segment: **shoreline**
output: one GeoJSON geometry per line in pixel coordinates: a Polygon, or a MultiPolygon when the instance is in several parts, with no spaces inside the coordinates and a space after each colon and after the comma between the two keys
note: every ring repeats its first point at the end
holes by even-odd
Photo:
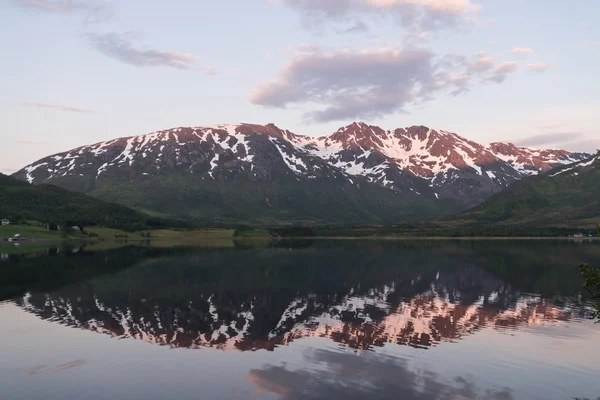
{"type": "Polygon", "coordinates": [[[415,237],[407,236],[358,236],[354,237],[350,236],[333,236],[329,237],[325,236],[318,236],[316,237],[296,237],[293,239],[325,239],[348,240],[362,240],[366,239],[373,240],[600,240],[600,237],[583,237],[579,238],[575,237],[555,237],[533,236],[462,236],[413,236],[415,237]]]}
{"type": "MultiPolygon", "coordinates": [[[[270,241],[287,240],[382,240],[390,241],[423,240],[460,240],[464,241],[469,240],[558,240],[581,241],[600,241],[600,237],[596,236],[590,237],[555,237],[533,236],[456,236],[390,236],[295,236],[293,237],[269,238],[270,241]]],[[[210,240],[264,240],[267,238],[258,236],[233,237],[229,236],[217,237],[210,237],[205,237],[188,238],[166,237],[154,237],[140,239],[136,238],[104,238],[100,240],[92,238],[28,238],[17,241],[0,240],[0,244],[11,244],[9,245],[35,243],[62,242],[138,242],[160,241],[187,242],[210,240]]]]}

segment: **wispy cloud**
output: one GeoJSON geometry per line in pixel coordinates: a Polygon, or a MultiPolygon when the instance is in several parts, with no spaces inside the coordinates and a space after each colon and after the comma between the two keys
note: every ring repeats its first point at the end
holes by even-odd
{"type": "Polygon", "coordinates": [[[258,86],[249,96],[253,103],[265,106],[282,108],[292,104],[319,104],[321,109],[309,112],[305,116],[308,120],[323,122],[353,118],[369,119],[406,111],[406,107],[422,104],[435,98],[437,94],[446,92],[452,95],[458,95],[469,91],[472,85],[483,82],[502,82],[518,68],[515,62],[496,63],[494,59],[483,54],[473,57],[450,55],[439,57],[425,49],[370,48],[359,50],[324,51],[318,48],[309,48],[297,51],[275,79],[258,86]]]}
{"type": "Polygon", "coordinates": [[[573,151],[586,152],[591,153],[600,147],[600,139],[590,137],[590,135],[583,132],[558,132],[556,133],[540,134],[527,137],[514,141],[515,145],[544,149],[561,149],[573,151]]]}
{"type": "Polygon", "coordinates": [[[355,11],[371,11],[375,10],[394,11],[401,11],[403,7],[421,7],[428,11],[443,14],[453,15],[479,11],[482,6],[474,4],[469,0],[446,0],[442,1],[436,0],[332,0],[270,0],[271,3],[281,3],[293,8],[304,11],[320,12],[329,16],[343,15],[355,11]]]}
{"type": "Polygon", "coordinates": [[[167,67],[186,70],[191,69],[196,69],[201,70],[209,74],[214,74],[214,69],[209,67],[197,67],[198,57],[188,53],[169,51],[162,51],[144,48],[135,46],[132,33],[119,34],[117,33],[107,33],[105,34],[87,34],[89,41],[94,48],[103,54],[118,61],[131,65],[139,67],[167,67]]]}
{"type": "Polygon", "coordinates": [[[534,52],[531,48],[521,47],[516,47],[509,51],[513,54],[525,55],[530,54],[534,52]]]}
{"type": "Polygon", "coordinates": [[[59,104],[48,103],[38,102],[18,102],[18,104],[25,106],[54,109],[62,111],[74,112],[83,113],[95,113],[96,111],[94,110],[77,107],[70,106],[59,104]]]}
{"type": "Polygon", "coordinates": [[[469,0],[339,0],[267,0],[268,2],[282,4],[287,6],[299,12],[302,17],[304,26],[311,28],[329,25],[331,21],[346,21],[357,16],[363,17],[374,16],[389,16],[406,28],[416,31],[431,31],[456,26],[461,23],[471,24],[473,20],[472,15],[480,10],[481,6],[473,3],[469,0]]]}
{"type": "Polygon", "coordinates": [[[536,72],[540,73],[545,71],[551,68],[552,67],[548,64],[542,62],[538,62],[536,63],[528,64],[527,69],[532,72],[536,72]]]}
{"type": "Polygon", "coordinates": [[[487,79],[490,81],[497,83],[501,83],[505,81],[508,76],[512,73],[516,72],[518,69],[518,65],[515,61],[502,62],[499,66],[493,68],[490,75],[487,79]]]}
{"type": "Polygon", "coordinates": [[[340,33],[350,34],[353,33],[362,33],[370,31],[368,26],[365,22],[361,20],[356,20],[353,25],[346,29],[340,31],[340,33]]]}
{"type": "Polygon", "coordinates": [[[30,11],[71,15],[80,15],[85,18],[84,22],[88,23],[103,22],[109,19],[115,14],[111,3],[101,0],[12,0],[16,5],[30,11]]]}
{"type": "Polygon", "coordinates": [[[543,147],[555,146],[578,140],[582,138],[583,134],[582,132],[562,132],[558,133],[554,133],[544,134],[535,135],[527,137],[514,141],[518,145],[522,146],[543,147]]]}

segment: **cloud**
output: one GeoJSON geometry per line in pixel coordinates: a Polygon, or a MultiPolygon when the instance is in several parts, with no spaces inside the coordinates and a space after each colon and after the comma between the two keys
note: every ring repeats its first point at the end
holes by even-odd
{"type": "Polygon", "coordinates": [[[451,55],[440,57],[425,49],[372,48],[357,50],[324,51],[318,48],[306,48],[296,52],[275,79],[257,86],[248,96],[252,102],[263,106],[283,108],[291,104],[314,104],[322,106],[320,110],[308,112],[304,116],[309,120],[319,122],[358,118],[369,119],[405,111],[408,106],[421,104],[434,99],[437,93],[446,92],[457,95],[467,92],[473,84],[483,82],[502,82],[518,68],[515,62],[497,64],[492,58],[485,55],[470,57],[451,55]]]}
{"type": "Polygon", "coordinates": [[[513,54],[525,55],[530,54],[534,52],[532,49],[523,47],[516,47],[509,51],[513,54]]]}
{"type": "Polygon", "coordinates": [[[83,113],[95,113],[96,111],[94,110],[58,104],[45,103],[39,102],[17,102],[21,105],[42,108],[47,108],[54,109],[62,111],[74,112],[83,113]]]}
{"type": "Polygon", "coordinates": [[[540,134],[513,141],[516,145],[544,149],[561,149],[580,152],[594,153],[600,146],[600,138],[593,139],[584,133],[582,132],[558,132],[560,133],[540,134]]]}
{"type": "Polygon", "coordinates": [[[369,15],[389,16],[395,18],[403,26],[420,31],[425,30],[429,31],[454,26],[459,23],[472,21],[469,15],[478,12],[481,7],[470,0],[270,0],[268,2],[282,4],[295,10],[301,14],[305,26],[311,28],[325,25],[325,21],[338,20],[343,20],[359,15],[363,17],[369,15]]]}
{"type": "Polygon", "coordinates": [[[580,132],[562,132],[560,133],[555,133],[543,134],[535,135],[527,137],[514,141],[515,144],[520,146],[543,147],[554,146],[564,144],[579,139],[584,135],[580,132]]]}
{"type": "Polygon", "coordinates": [[[509,74],[516,72],[518,69],[518,63],[511,61],[507,62],[504,62],[492,70],[491,75],[487,79],[492,82],[501,83],[505,81],[509,74]]]}
{"type": "Polygon", "coordinates": [[[551,146],[569,150],[593,152],[595,149],[600,148],[600,135],[598,135],[598,126],[600,126],[600,113],[598,113],[598,103],[590,103],[562,104],[540,104],[538,112],[528,113],[529,119],[522,123],[547,129],[554,129],[560,126],[568,126],[568,130],[565,129],[557,131],[563,133],[563,141],[557,141],[558,136],[551,141],[541,144],[545,146],[551,146]]]}
{"type": "Polygon", "coordinates": [[[109,19],[115,14],[111,4],[102,0],[12,0],[15,4],[25,9],[38,12],[72,15],[83,15],[86,23],[103,22],[109,19]]]}
{"type": "Polygon", "coordinates": [[[270,2],[277,3],[281,3],[293,8],[304,11],[313,12],[319,12],[331,16],[335,16],[347,14],[353,11],[367,11],[382,10],[385,12],[402,10],[403,7],[421,7],[428,11],[443,14],[455,15],[479,11],[481,7],[478,5],[472,4],[470,0],[368,0],[276,0],[270,2]]]}
{"type": "Polygon", "coordinates": [[[345,34],[354,33],[362,33],[370,31],[368,26],[365,22],[361,20],[357,20],[351,27],[341,31],[340,33],[347,33],[345,34]]]}
{"type": "Polygon", "coordinates": [[[131,33],[120,34],[116,33],[107,33],[105,34],[88,34],[87,36],[92,46],[101,53],[120,62],[139,67],[168,67],[187,70],[190,69],[196,69],[201,70],[209,74],[214,74],[214,69],[209,67],[199,68],[195,66],[198,58],[189,53],[160,51],[135,47],[132,39],[134,35],[131,33]]]}
{"type": "Polygon", "coordinates": [[[537,62],[537,63],[528,64],[528,70],[532,72],[536,72],[540,73],[545,71],[549,69],[551,66],[545,63],[541,62],[537,62]]]}
{"type": "Polygon", "coordinates": [[[583,138],[585,139],[569,142],[564,145],[564,149],[577,152],[596,153],[600,148],[600,139],[583,138]]]}

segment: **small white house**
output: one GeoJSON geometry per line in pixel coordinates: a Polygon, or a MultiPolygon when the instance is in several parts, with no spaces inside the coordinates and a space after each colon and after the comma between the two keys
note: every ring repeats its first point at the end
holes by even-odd
{"type": "Polygon", "coordinates": [[[8,225],[10,224],[10,220],[6,219],[2,219],[1,221],[0,219],[0,223],[3,227],[4,225],[8,225]]]}

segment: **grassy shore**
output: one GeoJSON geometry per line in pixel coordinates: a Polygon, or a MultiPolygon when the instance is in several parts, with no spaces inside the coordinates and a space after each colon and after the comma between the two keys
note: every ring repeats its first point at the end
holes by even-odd
{"type": "MultiPolygon", "coordinates": [[[[173,229],[148,230],[133,232],[101,227],[86,227],[84,232],[70,232],[66,235],[61,231],[52,231],[39,227],[28,225],[6,225],[0,227],[0,239],[6,239],[18,234],[27,241],[51,241],[74,240],[107,241],[140,241],[153,240],[189,242],[207,240],[234,240],[238,241],[251,240],[271,241],[272,236],[278,237],[277,230],[273,231],[262,229],[239,230],[218,228],[210,228],[191,230],[173,229]]],[[[593,239],[597,241],[598,237],[589,237],[577,238],[564,236],[522,235],[458,235],[428,234],[421,232],[412,235],[408,232],[398,233],[370,231],[364,230],[338,230],[324,235],[317,231],[315,236],[306,236],[299,234],[293,234],[283,237],[301,239],[325,239],[388,240],[442,239],[483,240],[536,239],[593,239]]]]}
{"type": "Polygon", "coordinates": [[[125,239],[135,241],[151,239],[171,240],[169,239],[184,240],[221,239],[229,239],[233,238],[235,230],[231,229],[211,229],[183,230],[167,229],[132,232],[116,229],[100,227],[86,227],[83,233],[71,232],[65,236],[62,231],[51,231],[40,227],[24,225],[6,225],[0,227],[0,239],[10,238],[17,234],[27,240],[53,240],[76,239],[89,239],[114,240],[125,239]]]}
{"type": "Polygon", "coordinates": [[[47,239],[54,239],[52,238],[60,239],[60,233],[55,231],[50,231],[46,229],[38,227],[33,226],[11,225],[0,226],[0,239],[10,238],[19,233],[24,238],[47,239]]]}
{"type": "Polygon", "coordinates": [[[197,230],[157,230],[147,231],[150,235],[149,239],[167,239],[190,240],[213,239],[229,239],[233,238],[235,230],[231,229],[201,229],[197,230]]]}

